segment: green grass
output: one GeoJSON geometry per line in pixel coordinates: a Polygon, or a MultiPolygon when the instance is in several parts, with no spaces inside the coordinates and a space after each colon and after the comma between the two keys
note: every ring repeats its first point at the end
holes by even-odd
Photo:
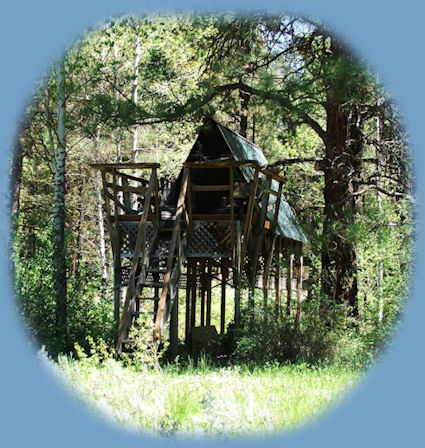
{"type": "Polygon", "coordinates": [[[213,368],[202,362],[196,367],[179,368],[170,366],[160,371],[137,371],[110,359],[101,365],[92,363],[88,360],[83,361],[61,358],[57,367],[67,383],[91,407],[112,418],[120,424],[144,431],[159,433],[163,435],[244,435],[256,433],[269,433],[292,429],[309,419],[324,412],[336,401],[338,397],[360,378],[361,372],[337,366],[311,367],[304,365],[271,365],[253,369],[243,366],[213,368]]]}

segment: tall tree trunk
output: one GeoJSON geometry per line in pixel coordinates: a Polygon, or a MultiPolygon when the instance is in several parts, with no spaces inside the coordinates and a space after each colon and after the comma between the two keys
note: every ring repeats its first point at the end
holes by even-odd
{"type": "Polygon", "coordinates": [[[357,111],[353,110],[350,114],[344,111],[343,105],[336,103],[327,106],[327,125],[325,143],[325,154],[323,170],[325,183],[324,190],[324,215],[322,249],[322,291],[326,297],[338,304],[345,303],[350,305],[352,315],[357,315],[358,311],[357,302],[357,265],[356,248],[354,244],[347,236],[347,228],[355,222],[356,200],[354,194],[357,188],[356,181],[360,168],[360,157],[363,146],[361,136],[360,117],[357,111]]]}
{"type": "MultiPolygon", "coordinates": [[[[133,63],[133,73],[134,79],[133,81],[132,100],[135,106],[138,104],[138,96],[139,74],[139,67],[141,50],[140,43],[140,38],[138,34],[136,34],[135,41],[134,52],[135,50],[135,55],[133,63]]],[[[136,162],[138,146],[138,125],[135,125],[133,130],[132,153],[133,161],[136,162]]]]}
{"type": "Polygon", "coordinates": [[[65,247],[64,226],[65,228],[65,195],[66,191],[65,182],[66,146],[65,117],[66,106],[65,93],[64,62],[63,58],[58,65],[57,76],[57,145],[55,158],[54,195],[53,240],[54,246],[53,253],[54,282],[56,305],[56,328],[60,350],[66,350],[67,340],[67,299],[66,276],[65,247]]]}
{"type": "Polygon", "coordinates": [[[239,89],[239,94],[241,101],[241,106],[240,127],[240,135],[241,135],[246,138],[247,137],[248,123],[248,107],[251,96],[251,94],[243,91],[239,89]]]}
{"type": "MultiPolygon", "coordinates": [[[[381,245],[381,232],[378,232],[378,239],[379,249],[377,268],[378,272],[377,281],[378,309],[378,320],[380,324],[382,324],[384,315],[384,300],[382,288],[383,284],[384,276],[383,259],[381,245]]],[[[381,142],[381,129],[382,125],[381,121],[381,117],[379,115],[376,119],[376,134],[377,142],[378,146],[375,153],[377,160],[377,173],[376,184],[378,188],[381,186],[380,167],[380,155],[378,149],[381,142]]],[[[377,189],[376,195],[378,206],[379,212],[382,212],[382,201],[381,192],[377,189]]]]}
{"type": "MultiPolygon", "coordinates": [[[[23,135],[21,134],[16,136],[15,143],[12,156],[11,167],[11,205],[11,218],[13,224],[17,216],[19,210],[20,200],[21,182],[22,178],[23,156],[23,135]]],[[[20,129],[19,132],[21,133],[24,131],[20,129]]]]}
{"type": "MultiPolygon", "coordinates": [[[[114,61],[116,65],[114,65],[114,101],[116,109],[118,109],[118,97],[119,93],[118,88],[118,72],[117,68],[118,60],[118,48],[116,42],[114,42],[113,51],[114,49],[114,61]]],[[[115,132],[115,139],[116,155],[117,163],[120,163],[122,161],[121,148],[121,130],[120,126],[117,126],[115,132]]]]}

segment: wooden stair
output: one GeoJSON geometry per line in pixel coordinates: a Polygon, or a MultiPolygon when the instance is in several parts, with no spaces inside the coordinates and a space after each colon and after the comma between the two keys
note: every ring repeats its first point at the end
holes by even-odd
{"type": "MultiPolygon", "coordinates": [[[[144,239],[146,221],[143,217],[148,214],[154,179],[152,177],[148,188],[136,243],[136,247],[134,252],[126,296],[119,325],[116,349],[117,356],[128,349],[134,341],[129,338],[130,330],[142,312],[140,310],[140,302],[151,302],[153,306],[152,313],[155,324],[154,338],[159,342],[174,308],[177,313],[178,297],[178,284],[181,272],[186,260],[186,249],[188,238],[188,226],[181,226],[181,218],[184,213],[188,222],[189,218],[185,208],[185,201],[188,179],[188,170],[184,174],[173,227],[169,228],[160,225],[155,236],[154,242],[149,254],[145,254],[144,239]],[[145,289],[154,289],[157,293],[152,297],[143,295],[145,289]]],[[[177,345],[177,328],[170,326],[170,335],[171,345],[177,345]]]]}

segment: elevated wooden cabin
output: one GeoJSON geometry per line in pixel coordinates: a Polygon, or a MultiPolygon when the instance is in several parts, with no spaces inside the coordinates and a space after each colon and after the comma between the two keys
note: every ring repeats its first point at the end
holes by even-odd
{"type": "Polygon", "coordinates": [[[211,326],[211,280],[218,279],[221,283],[221,303],[220,332],[224,333],[226,290],[226,283],[234,288],[234,322],[237,329],[240,321],[240,293],[242,280],[246,280],[252,291],[261,276],[265,299],[271,270],[275,279],[276,311],[281,308],[280,302],[282,254],[287,257],[287,301],[291,301],[294,253],[298,255],[297,304],[300,300],[302,259],[301,248],[306,239],[282,193],[284,179],[268,168],[266,160],[260,148],[214,120],[208,120],[203,126],[177,180],[168,192],[161,188],[158,179],[159,164],[91,164],[102,173],[105,208],[114,257],[115,318],[119,322],[116,349],[118,354],[130,343],[129,332],[137,317],[150,305],[155,323],[155,336],[159,339],[169,323],[171,348],[175,353],[178,342],[178,307],[185,306],[185,338],[187,343],[199,328],[215,333],[211,326]],[[179,300],[180,291],[184,291],[185,300],[179,300]],[[200,307],[195,306],[199,299],[200,307]]]}

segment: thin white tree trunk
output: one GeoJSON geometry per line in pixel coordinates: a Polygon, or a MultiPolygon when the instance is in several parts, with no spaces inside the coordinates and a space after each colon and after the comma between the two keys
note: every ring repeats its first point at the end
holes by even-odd
{"type": "MultiPolygon", "coordinates": [[[[106,254],[105,233],[105,228],[102,205],[101,183],[100,172],[96,169],[95,186],[96,190],[97,208],[98,216],[99,238],[100,238],[99,245],[100,258],[101,262],[102,280],[102,296],[105,300],[107,296],[107,288],[109,277],[108,278],[107,258],[106,254]]],[[[100,126],[96,130],[95,147],[95,158],[97,163],[99,161],[100,145],[100,126]]]]}
{"type": "MultiPolygon", "coordinates": [[[[384,273],[382,258],[381,242],[381,238],[379,236],[378,241],[379,246],[378,251],[378,263],[377,268],[378,272],[377,283],[378,305],[378,320],[381,325],[384,315],[384,298],[382,292],[384,273]]],[[[381,119],[379,116],[376,118],[377,134],[377,142],[379,146],[381,139],[381,119]]],[[[377,167],[378,175],[376,181],[377,187],[380,188],[380,177],[379,172],[380,168],[379,153],[378,149],[376,149],[377,167]]],[[[382,199],[381,194],[379,190],[376,191],[377,196],[378,208],[381,213],[382,210],[382,199]]]]}
{"type": "Polygon", "coordinates": [[[57,74],[57,144],[54,162],[55,173],[54,180],[54,206],[53,229],[53,257],[54,279],[56,306],[56,328],[61,350],[65,350],[67,342],[66,331],[67,333],[67,310],[66,277],[65,248],[64,228],[65,226],[65,195],[66,191],[65,180],[66,146],[66,134],[65,123],[66,103],[64,69],[64,61],[63,59],[58,63],[57,74]]]}
{"type": "MultiPolygon", "coordinates": [[[[116,156],[118,163],[122,161],[121,148],[121,130],[119,126],[117,126],[115,134],[115,138],[116,156]]],[[[118,90],[118,76],[116,64],[114,67],[114,99],[116,108],[118,108],[118,97],[119,93],[118,90]]],[[[115,64],[118,63],[118,48],[116,42],[114,42],[114,56],[115,64]]]]}
{"type": "MultiPolygon", "coordinates": [[[[133,82],[132,99],[133,102],[136,106],[138,103],[138,96],[139,74],[139,66],[141,53],[140,38],[136,30],[135,44],[134,49],[135,53],[133,65],[133,74],[134,78],[133,82]]],[[[133,132],[132,153],[133,160],[135,163],[137,158],[138,140],[138,125],[135,125],[133,132]]]]}

